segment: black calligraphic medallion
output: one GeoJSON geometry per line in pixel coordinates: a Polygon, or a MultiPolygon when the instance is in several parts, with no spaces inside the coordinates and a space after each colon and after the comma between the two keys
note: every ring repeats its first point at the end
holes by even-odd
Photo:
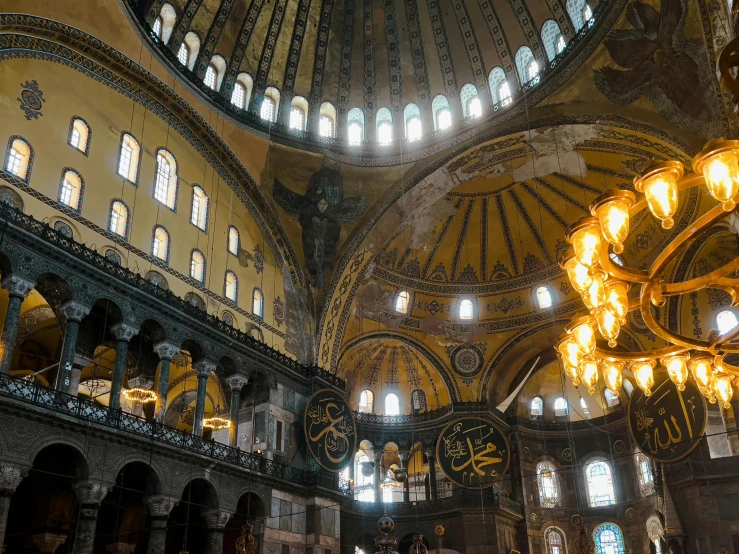
{"type": "Polygon", "coordinates": [[[350,461],[355,451],[357,440],[356,427],[353,414],[348,404],[338,392],[332,389],[323,389],[316,392],[310,399],[306,408],[304,423],[306,439],[311,453],[322,467],[328,471],[337,472],[343,470],[350,461]]]}
{"type": "Polygon", "coordinates": [[[643,453],[658,462],[668,463],[677,461],[688,455],[697,445],[704,432],[707,419],[707,409],[705,400],[694,383],[690,379],[686,382],[684,391],[679,391],[677,387],[671,380],[665,370],[655,370],[654,375],[654,384],[651,396],[646,397],[641,389],[635,388],[628,405],[628,422],[631,435],[643,453]]]}
{"type": "Polygon", "coordinates": [[[480,489],[490,487],[506,473],[510,460],[510,447],[506,437],[492,422],[476,417],[463,417],[449,424],[442,432],[437,443],[437,459],[444,474],[455,484],[463,488],[480,489]]]}

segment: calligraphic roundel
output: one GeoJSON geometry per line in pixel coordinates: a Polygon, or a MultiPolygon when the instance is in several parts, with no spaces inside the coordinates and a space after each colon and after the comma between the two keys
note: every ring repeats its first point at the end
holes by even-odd
{"type": "Polygon", "coordinates": [[[342,470],[350,463],[356,448],[357,440],[356,426],[353,414],[348,404],[336,390],[327,388],[317,391],[310,399],[306,408],[304,423],[306,441],[311,453],[321,466],[328,471],[337,472],[342,470]]]}
{"type": "Polygon", "coordinates": [[[452,422],[442,431],[437,444],[437,460],[444,474],[455,484],[463,488],[480,489],[490,487],[504,475],[508,469],[510,461],[510,447],[506,436],[491,422],[478,417],[465,417],[452,422]]]}
{"type": "Polygon", "coordinates": [[[677,387],[671,380],[665,370],[655,370],[654,375],[654,383],[651,396],[646,397],[641,389],[635,389],[629,401],[628,410],[628,422],[631,435],[641,451],[655,461],[666,463],[677,461],[685,457],[697,446],[704,431],[707,420],[707,408],[704,398],[692,380],[685,382],[685,391],[679,391],[677,387]]]}

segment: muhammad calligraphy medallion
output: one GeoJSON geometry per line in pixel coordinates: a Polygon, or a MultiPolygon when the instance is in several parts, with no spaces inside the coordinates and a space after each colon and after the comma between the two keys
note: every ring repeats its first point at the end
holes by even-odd
{"type": "Polygon", "coordinates": [[[685,457],[697,446],[704,431],[707,420],[707,409],[705,400],[691,379],[686,382],[684,391],[679,391],[677,387],[671,380],[665,370],[656,370],[654,374],[654,383],[651,396],[646,397],[641,389],[635,389],[630,399],[628,407],[628,418],[630,433],[642,452],[657,462],[667,463],[677,461],[685,457]]]}
{"type": "Polygon", "coordinates": [[[489,421],[476,417],[465,417],[452,422],[442,431],[437,444],[437,459],[444,474],[455,484],[461,487],[471,489],[483,489],[491,486],[505,474],[509,466],[510,458],[510,448],[506,436],[489,421]]]}
{"type": "Polygon", "coordinates": [[[344,398],[336,391],[332,389],[322,389],[315,393],[310,399],[306,408],[304,424],[306,439],[311,453],[322,467],[328,471],[337,472],[343,470],[351,460],[356,448],[356,428],[353,413],[344,398]]]}

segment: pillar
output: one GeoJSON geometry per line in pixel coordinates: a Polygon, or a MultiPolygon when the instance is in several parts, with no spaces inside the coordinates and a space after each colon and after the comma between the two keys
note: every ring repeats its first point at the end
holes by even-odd
{"type": "Polygon", "coordinates": [[[203,433],[203,420],[205,412],[205,404],[207,380],[211,372],[215,371],[216,364],[208,360],[203,359],[192,365],[197,374],[197,382],[198,380],[196,402],[193,425],[193,435],[201,437],[203,433]]]}
{"type": "Polygon", "coordinates": [[[235,374],[228,377],[227,380],[231,389],[231,396],[230,415],[231,423],[229,439],[230,446],[234,447],[238,447],[238,432],[241,390],[248,382],[248,378],[246,376],[239,374],[235,374]]]}
{"type": "Polygon", "coordinates": [[[400,461],[400,467],[406,470],[406,480],[401,483],[402,487],[402,502],[410,502],[409,483],[410,477],[408,465],[409,453],[402,453],[399,451],[398,453],[400,461]]]}
{"type": "Polygon", "coordinates": [[[375,503],[382,503],[381,478],[381,463],[383,451],[381,450],[375,453],[375,460],[374,473],[373,484],[375,495],[375,503]]]}
{"type": "Polygon", "coordinates": [[[432,448],[425,451],[428,460],[429,474],[429,500],[434,501],[438,499],[437,486],[436,474],[435,459],[435,452],[432,448]]]}
{"type": "Polygon", "coordinates": [[[75,357],[78,333],[81,320],[89,313],[90,307],[75,301],[69,301],[60,307],[60,312],[64,317],[66,325],[56,382],[56,390],[63,392],[69,392],[71,384],[71,377],[73,364],[75,357]]]}
{"type": "Polygon", "coordinates": [[[120,395],[122,390],[126,366],[128,348],[131,338],[139,331],[134,327],[126,323],[118,323],[111,328],[111,332],[113,333],[117,340],[115,361],[112,381],[111,386],[109,406],[112,410],[116,410],[120,409],[120,395]]]}
{"type": "Polygon", "coordinates": [[[0,373],[8,375],[10,372],[10,368],[13,356],[20,316],[22,302],[34,287],[34,282],[11,274],[0,281],[0,285],[9,292],[9,300],[7,310],[0,340],[0,373]]]}
{"type": "Polygon", "coordinates": [[[233,513],[218,509],[209,509],[204,512],[204,516],[208,527],[208,532],[207,549],[205,554],[222,554],[224,529],[228,521],[233,513]]]}
{"type": "Polygon", "coordinates": [[[4,551],[4,542],[11,497],[22,480],[24,471],[19,465],[3,462],[0,465],[0,552],[4,551]]]}
{"type": "Polygon", "coordinates": [[[109,489],[108,485],[86,479],[78,482],[73,486],[80,505],[79,512],[79,517],[76,530],[72,554],[92,554],[93,550],[96,527],[99,508],[102,501],[109,489]]]}
{"type": "Polygon", "coordinates": [[[162,342],[155,345],[154,348],[160,359],[159,377],[156,390],[157,394],[157,404],[155,412],[155,418],[157,423],[163,423],[165,413],[167,406],[167,399],[169,383],[169,377],[171,361],[175,355],[180,352],[180,347],[175,344],[167,342],[162,342]]]}
{"type": "Polygon", "coordinates": [[[165,554],[166,537],[168,517],[172,509],[178,503],[175,499],[159,495],[146,497],[145,502],[149,508],[150,518],[150,527],[147,554],[165,554]]]}

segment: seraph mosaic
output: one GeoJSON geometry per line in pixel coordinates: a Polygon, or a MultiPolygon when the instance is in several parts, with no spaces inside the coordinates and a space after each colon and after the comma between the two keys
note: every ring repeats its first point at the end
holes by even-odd
{"type": "Polygon", "coordinates": [[[341,226],[362,215],[366,209],[366,199],[363,195],[344,198],[344,188],[342,176],[337,168],[325,165],[310,177],[306,193],[302,195],[287,188],[275,177],[273,188],[273,196],[276,203],[292,216],[297,218],[302,228],[302,240],[306,267],[314,286],[321,286],[328,275],[337,252],[341,230],[341,226]]]}
{"type": "Polygon", "coordinates": [[[644,96],[653,103],[664,118],[685,131],[708,137],[719,136],[725,133],[718,92],[704,43],[696,39],[686,39],[684,33],[688,9],[687,0],[662,0],[659,13],[652,5],[636,1],[629,4],[626,9],[626,16],[633,29],[614,30],[609,34],[604,43],[613,61],[624,70],[606,66],[594,72],[595,85],[611,101],[620,105],[627,105],[644,96]]]}

